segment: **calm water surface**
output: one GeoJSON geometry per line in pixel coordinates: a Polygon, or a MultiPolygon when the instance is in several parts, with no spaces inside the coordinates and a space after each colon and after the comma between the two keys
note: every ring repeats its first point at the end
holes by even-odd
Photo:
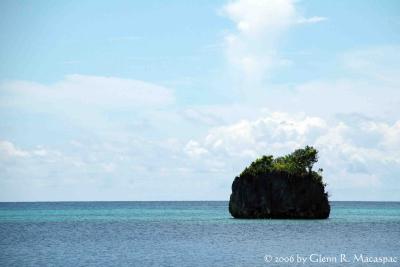
{"type": "Polygon", "coordinates": [[[329,220],[233,220],[227,211],[228,202],[59,202],[45,203],[0,203],[0,266],[400,266],[400,202],[332,202],[332,212],[329,220]],[[354,254],[362,254],[373,257],[384,256],[398,258],[398,262],[384,264],[352,262],[354,254]],[[266,263],[264,259],[265,255],[287,257],[300,255],[307,258],[307,264],[293,263],[275,263],[274,257],[271,263],[266,263]],[[320,254],[330,262],[311,263],[309,258],[310,254],[320,254]],[[341,253],[346,255],[351,263],[339,263],[341,253]],[[336,265],[332,260],[336,257],[338,261],[336,265]]]}

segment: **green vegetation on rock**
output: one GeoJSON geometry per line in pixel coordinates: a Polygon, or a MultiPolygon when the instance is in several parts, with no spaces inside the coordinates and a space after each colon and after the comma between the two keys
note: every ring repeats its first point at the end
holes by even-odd
{"type": "Polygon", "coordinates": [[[280,157],[274,159],[274,157],[270,155],[259,158],[252,162],[250,166],[245,168],[245,169],[240,175],[240,177],[247,176],[251,176],[255,177],[273,172],[285,172],[293,176],[305,176],[310,175],[318,182],[322,184],[322,169],[320,169],[316,172],[312,170],[313,166],[318,160],[318,151],[311,146],[307,146],[304,148],[295,150],[293,153],[280,157]]]}

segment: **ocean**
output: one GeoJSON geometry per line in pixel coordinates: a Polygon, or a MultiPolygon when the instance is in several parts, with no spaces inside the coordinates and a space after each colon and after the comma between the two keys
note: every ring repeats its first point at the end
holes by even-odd
{"type": "Polygon", "coordinates": [[[0,266],[173,266],[400,266],[400,202],[331,202],[331,214],[328,220],[245,220],[233,219],[228,212],[228,202],[220,201],[201,201],[197,202],[43,202],[21,203],[0,203],[0,266]]]}

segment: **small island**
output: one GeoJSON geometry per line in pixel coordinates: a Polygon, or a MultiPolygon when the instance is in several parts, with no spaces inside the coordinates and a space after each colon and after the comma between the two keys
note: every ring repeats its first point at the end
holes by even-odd
{"type": "Polygon", "coordinates": [[[318,151],[309,145],[304,148],[295,150],[293,153],[282,157],[264,156],[256,160],[237,177],[233,181],[229,205],[229,212],[235,218],[258,219],[266,218],[293,219],[325,219],[329,217],[330,211],[330,205],[328,199],[328,193],[324,191],[326,185],[323,181],[322,174],[322,168],[315,172],[312,168],[318,159],[318,151]]]}

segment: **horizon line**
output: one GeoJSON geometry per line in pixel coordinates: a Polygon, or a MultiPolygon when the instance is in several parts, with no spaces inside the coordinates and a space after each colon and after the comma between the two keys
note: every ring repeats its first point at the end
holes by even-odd
{"type": "MultiPolygon", "coordinates": [[[[41,200],[37,201],[0,201],[0,204],[5,203],[61,203],[82,202],[229,202],[229,200],[41,200]]],[[[332,200],[328,202],[400,202],[400,200],[332,200]]]]}

